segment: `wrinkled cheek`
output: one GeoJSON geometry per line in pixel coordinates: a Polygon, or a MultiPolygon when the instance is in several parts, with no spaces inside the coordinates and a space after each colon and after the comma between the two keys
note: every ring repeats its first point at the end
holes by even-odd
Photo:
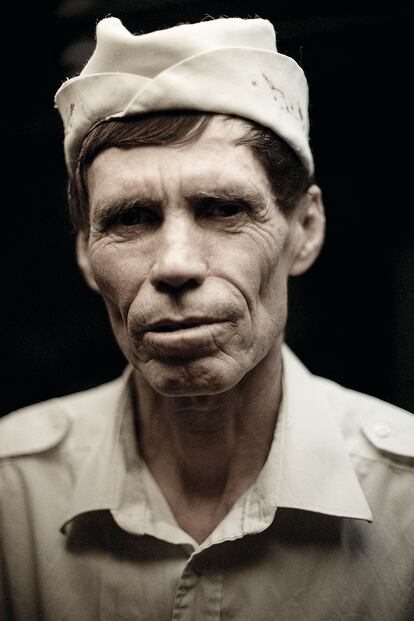
{"type": "Polygon", "coordinates": [[[101,294],[112,314],[117,309],[119,314],[126,320],[128,309],[134,299],[139,283],[138,275],[129,269],[127,270],[128,264],[111,260],[101,260],[92,264],[93,271],[95,279],[101,294]]]}
{"type": "Polygon", "coordinates": [[[272,264],[270,261],[262,265],[259,273],[257,272],[250,276],[249,299],[249,304],[252,326],[256,334],[256,338],[261,339],[269,330],[276,313],[280,312],[280,308],[283,296],[283,285],[279,278],[277,262],[272,264]]]}
{"type": "Polygon", "coordinates": [[[119,266],[113,264],[109,265],[104,262],[101,262],[93,267],[93,273],[101,295],[105,304],[114,334],[118,344],[126,357],[130,360],[132,351],[130,337],[128,334],[128,315],[129,309],[136,295],[136,278],[131,278],[131,275],[119,266]]]}
{"type": "Polygon", "coordinates": [[[124,321],[121,313],[119,309],[111,300],[104,298],[104,300],[108,315],[112,328],[112,330],[119,347],[127,359],[130,360],[132,351],[129,337],[127,327],[124,321]]]}
{"type": "Polygon", "coordinates": [[[140,365],[148,362],[152,358],[149,354],[141,341],[139,341],[127,318],[124,319],[119,309],[114,303],[109,300],[104,300],[112,328],[117,344],[127,360],[138,370],[140,370],[140,365]]]}
{"type": "Polygon", "coordinates": [[[264,310],[269,316],[271,319],[279,324],[285,322],[287,311],[287,277],[280,268],[280,266],[276,266],[274,271],[263,285],[260,292],[261,303],[264,310]]]}
{"type": "Polygon", "coordinates": [[[288,277],[284,265],[283,257],[277,256],[267,262],[266,268],[262,273],[259,290],[257,296],[257,309],[259,333],[258,337],[262,342],[262,347],[266,348],[276,339],[281,335],[285,328],[287,319],[287,281],[288,277]]]}

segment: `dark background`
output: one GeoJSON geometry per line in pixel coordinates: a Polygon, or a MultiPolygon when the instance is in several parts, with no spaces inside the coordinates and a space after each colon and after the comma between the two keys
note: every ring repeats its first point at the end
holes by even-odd
{"type": "Polygon", "coordinates": [[[375,2],[310,2],[303,5],[282,0],[273,5],[262,2],[126,1],[67,0],[62,2],[20,4],[3,14],[3,34],[9,36],[3,64],[3,150],[3,213],[5,257],[2,282],[3,334],[6,355],[3,376],[1,413],[44,399],[76,391],[115,377],[125,365],[113,339],[101,300],[85,287],[74,260],[74,237],[65,212],[65,176],[60,118],[53,108],[53,95],[64,79],[74,74],[91,53],[96,21],[110,14],[121,18],[133,32],[142,32],[184,21],[197,21],[207,15],[269,18],[277,28],[279,50],[292,56],[302,65],[310,83],[312,141],[318,182],[323,187],[327,214],[327,239],[320,258],[308,274],[291,280],[287,342],[313,372],[414,411],[414,245],[412,219],[412,139],[409,133],[413,118],[411,88],[413,76],[407,2],[392,2],[382,11],[375,2]]]}

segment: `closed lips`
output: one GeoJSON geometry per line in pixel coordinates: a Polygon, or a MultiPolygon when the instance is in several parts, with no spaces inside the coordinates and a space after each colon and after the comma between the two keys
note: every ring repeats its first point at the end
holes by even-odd
{"type": "Polygon", "coordinates": [[[217,322],[216,320],[208,319],[196,319],[198,320],[174,321],[164,321],[155,323],[147,327],[142,331],[146,332],[169,332],[196,327],[217,322]]]}

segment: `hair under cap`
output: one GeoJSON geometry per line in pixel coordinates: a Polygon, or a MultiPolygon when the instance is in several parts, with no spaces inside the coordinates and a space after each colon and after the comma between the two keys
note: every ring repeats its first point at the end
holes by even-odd
{"type": "Polygon", "coordinates": [[[192,110],[236,115],[256,122],[274,131],[293,148],[309,173],[313,173],[313,160],[309,145],[308,88],[304,72],[293,59],[277,52],[275,32],[271,22],[261,19],[223,18],[192,24],[185,24],[141,35],[134,35],[125,28],[119,19],[111,17],[99,21],[96,31],[96,47],[90,59],[79,75],[64,82],[55,95],[55,103],[63,121],[65,132],[64,145],[66,162],[69,173],[74,171],[83,139],[96,124],[105,120],[168,110],[192,110]]]}

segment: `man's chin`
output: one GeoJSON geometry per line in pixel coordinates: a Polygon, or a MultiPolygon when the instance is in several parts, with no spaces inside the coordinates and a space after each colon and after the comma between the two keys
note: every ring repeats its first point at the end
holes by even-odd
{"type": "Polygon", "coordinates": [[[203,396],[219,394],[231,389],[240,379],[240,374],[236,370],[232,372],[228,364],[214,358],[204,357],[191,360],[174,359],[170,360],[151,360],[144,364],[139,364],[137,369],[139,373],[156,392],[164,396],[176,397],[193,396],[203,396]]]}

